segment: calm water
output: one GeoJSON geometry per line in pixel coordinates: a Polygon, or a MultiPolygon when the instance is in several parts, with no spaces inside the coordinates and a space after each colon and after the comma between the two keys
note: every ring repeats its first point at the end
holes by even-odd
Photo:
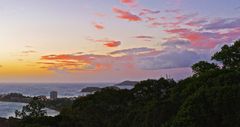
{"type": "MultiPolygon", "coordinates": [[[[80,83],[82,84],[62,84],[64,83],[58,84],[37,83],[19,84],[9,84],[0,83],[0,94],[17,93],[21,93],[26,96],[36,96],[43,95],[49,97],[50,90],[51,91],[58,91],[58,96],[61,97],[73,97],[80,96],[84,93],[79,92],[84,88],[87,87],[98,87],[102,88],[107,86],[111,86],[114,84],[108,83],[86,84],[80,83]]],[[[0,117],[7,118],[11,116],[15,116],[15,110],[20,110],[26,104],[22,103],[4,102],[0,102],[0,117]]],[[[48,115],[53,116],[57,114],[58,114],[58,112],[53,110],[47,109],[48,115]]],[[[124,88],[126,87],[121,87],[124,88]]]]}
{"type": "MultiPolygon", "coordinates": [[[[0,117],[4,118],[15,117],[15,110],[21,110],[23,106],[27,105],[24,103],[7,102],[0,102],[0,117]]],[[[49,116],[55,116],[59,114],[60,113],[54,110],[48,109],[46,109],[48,117],[49,116]]]]}
{"type": "Polygon", "coordinates": [[[58,91],[58,96],[61,97],[73,97],[82,95],[81,90],[86,87],[104,87],[114,85],[110,83],[105,83],[87,84],[82,83],[78,84],[62,84],[64,83],[58,84],[53,84],[41,83],[43,84],[38,83],[18,84],[8,84],[0,83],[0,94],[15,93],[22,93],[23,95],[30,96],[36,96],[43,95],[49,97],[50,90],[51,91],[58,91]]]}

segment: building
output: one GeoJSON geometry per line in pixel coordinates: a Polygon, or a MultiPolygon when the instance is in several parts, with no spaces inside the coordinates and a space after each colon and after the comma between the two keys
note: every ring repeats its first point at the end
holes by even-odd
{"type": "Polygon", "coordinates": [[[58,94],[57,91],[51,91],[50,94],[50,99],[52,100],[57,99],[58,94]]]}

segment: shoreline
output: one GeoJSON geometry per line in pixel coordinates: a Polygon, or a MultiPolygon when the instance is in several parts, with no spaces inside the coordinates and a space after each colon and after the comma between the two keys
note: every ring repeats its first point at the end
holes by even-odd
{"type": "MultiPolygon", "coordinates": [[[[17,110],[21,110],[23,106],[27,105],[27,103],[18,102],[14,102],[0,101],[0,107],[4,108],[4,110],[0,110],[2,114],[1,113],[2,117],[1,115],[0,118],[9,119],[11,117],[15,118],[15,111],[17,110]]],[[[59,114],[61,112],[47,107],[43,109],[46,110],[47,113],[46,116],[55,116],[59,114]]]]}

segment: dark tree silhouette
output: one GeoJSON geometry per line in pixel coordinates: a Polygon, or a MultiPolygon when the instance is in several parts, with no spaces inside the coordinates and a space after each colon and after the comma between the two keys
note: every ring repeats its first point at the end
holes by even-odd
{"type": "Polygon", "coordinates": [[[197,63],[192,66],[192,69],[195,75],[197,75],[197,76],[203,73],[215,70],[219,70],[220,69],[219,66],[213,63],[209,63],[206,61],[201,61],[197,63]]]}
{"type": "Polygon", "coordinates": [[[212,58],[212,60],[214,60],[222,62],[224,68],[229,69],[235,69],[239,70],[240,68],[240,40],[237,41],[232,45],[231,46],[225,45],[221,48],[221,51],[214,54],[212,58]]]}
{"type": "Polygon", "coordinates": [[[40,99],[36,97],[34,97],[30,102],[28,105],[24,106],[23,105],[22,111],[20,111],[16,110],[15,113],[16,117],[24,119],[27,118],[35,118],[42,117],[46,115],[46,110],[44,110],[45,106],[42,101],[38,100],[40,99]]]}

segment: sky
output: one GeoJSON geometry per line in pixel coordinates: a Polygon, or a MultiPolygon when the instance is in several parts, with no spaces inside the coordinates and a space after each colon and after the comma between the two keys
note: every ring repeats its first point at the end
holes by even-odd
{"type": "Polygon", "coordinates": [[[166,76],[178,80],[186,77],[192,75],[191,65],[201,60],[210,61],[211,55],[218,51],[225,44],[230,44],[234,41],[240,38],[240,0],[0,0],[0,82],[118,82],[126,80],[141,80],[150,78],[154,79],[166,76]]]}

